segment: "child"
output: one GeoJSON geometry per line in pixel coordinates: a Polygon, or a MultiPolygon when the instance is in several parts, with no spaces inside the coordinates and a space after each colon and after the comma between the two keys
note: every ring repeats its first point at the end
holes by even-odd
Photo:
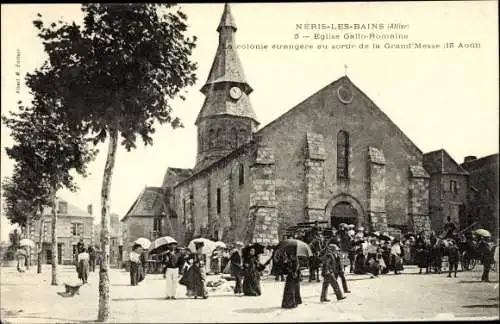
{"type": "Polygon", "coordinates": [[[451,278],[451,274],[454,270],[454,275],[456,279],[457,273],[458,265],[460,257],[460,253],[457,244],[452,240],[450,240],[449,243],[450,244],[448,250],[448,269],[449,269],[447,278],[451,278]]]}

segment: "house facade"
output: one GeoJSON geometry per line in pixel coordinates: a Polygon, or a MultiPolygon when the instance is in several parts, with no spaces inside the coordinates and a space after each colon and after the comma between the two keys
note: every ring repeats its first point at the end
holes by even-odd
{"type": "Polygon", "coordinates": [[[499,181],[499,153],[479,158],[472,156],[467,156],[461,166],[469,172],[469,193],[468,197],[469,205],[469,223],[478,222],[480,227],[487,229],[492,233],[493,238],[498,239],[499,219],[499,181]]]}
{"type": "Polygon", "coordinates": [[[459,164],[443,149],[424,154],[424,167],[430,176],[429,197],[429,204],[432,226],[433,230],[437,233],[441,232],[448,218],[459,228],[465,228],[469,223],[468,191],[469,187],[469,173],[459,164]]]}
{"type": "MultiPolygon", "coordinates": [[[[57,207],[58,216],[56,225],[58,264],[74,264],[74,258],[77,253],[76,247],[78,242],[82,240],[86,247],[92,244],[93,236],[93,224],[92,205],[88,205],[87,211],[84,211],[73,205],[63,200],[59,200],[57,207]]],[[[52,209],[49,207],[45,207],[41,218],[33,223],[30,227],[30,237],[41,251],[42,262],[47,264],[51,262],[52,254],[52,209]],[[42,233],[41,240],[41,246],[40,243],[40,228],[42,233]]],[[[32,262],[36,262],[36,253],[31,253],[32,262]]]]}

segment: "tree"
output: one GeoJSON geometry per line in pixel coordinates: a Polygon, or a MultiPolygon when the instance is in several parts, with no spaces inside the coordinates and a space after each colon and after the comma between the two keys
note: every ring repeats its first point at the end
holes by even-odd
{"type": "MultiPolygon", "coordinates": [[[[52,285],[57,285],[57,237],[56,233],[57,219],[57,191],[64,187],[74,191],[78,189],[71,174],[72,169],[86,177],[86,165],[94,158],[96,151],[90,147],[89,141],[84,138],[81,128],[77,127],[71,123],[67,123],[64,115],[58,104],[58,100],[51,97],[52,93],[39,90],[32,91],[34,98],[31,107],[26,107],[19,103],[18,112],[11,112],[10,117],[2,116],[3,123],[10,128],[15,144],[6,150],[9,157],[16,161],[19,169],[23,170],[24,174],[20,172],[22,177],[28,177],[39,182],[38,186],[28,186],[28,190],[34,188],[34,192],[26,195],[24,199],[36,197],[39,208],[41,203],[47,201],[52,210],[51,230],[52,234],[52,285]],[[42,192],[36,193],[36,190],[42,188],[42,192]]],[[[44,73],[32,77],[32,80],[46,81],[44,73]]],[[[17,178],[18,184],[23,181],[17,178]]],[[[33,206],[25,203],[24,206],[33,206]]]]}
{"type": "MultiPolygon", "coordinates": [[[[4,192],[5,205],[5,214],[12,224],[16,223],[26,228],[27,238],[31,238],[29,224],[42,217],[38,212],[44,205],[48,205],[49,191],[42,181],[37,180],[42,176],[37,171],[30,168],[26,161],[22,161],[15,164],[13,175],[9,178],[5,178],[2,183],[2,187],[4,192]]],[[[41,254],[38,250],[38,268],[37,272],[41,274],[41,254]]],[[[31,259],[30,248],[28,248],[29,259],[31,259]]],[[[40,242],[40,248],[42,243],[40,242]]]]}
{"type": "Polygon", "coordinates": [[[178,97],[185,100],[178,92],[196,82],[196,64],[189,60],[196,40],[184,36],[187,17],[182,11],[164,10],[173,8],[173,4],[153,4],[139,3],[135,4],[83,4],[84,26],[62,22],[52,23],[47,28],[40,19],[34,21],[54,72],[53,80],[57,82],[53,87],[72,120],[78,121],[95,136],[95,144],[109,139],[107,157],[103,176],[101,196],[101,250],[103,254],[99,275],[99,300],[98,321],[107,321],[109,317],[109,279],[108,274],[109,260],[110,222],[109,216],[111,184],[118,142],[121,135],[121,144],[129,151],[136,146],[137,135],[141,137],[145,145],[151,145],[155,122],[170,124],[173,128],[182,127],[180,119],[172,115],[171,99],[178,97]]]}

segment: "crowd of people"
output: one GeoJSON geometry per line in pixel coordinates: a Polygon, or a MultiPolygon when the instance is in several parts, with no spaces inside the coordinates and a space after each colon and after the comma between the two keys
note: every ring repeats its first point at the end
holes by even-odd
{"type": "MultiPolygon", "coordinates": [[[[433,233],[428,238],[423,233],[403,235],[401,239],[392,237],[386,233],[368,232],[362,226],[355,229],[354,225],[340,224],[338,230],[332,229],[331,235],[325,237],[324,232],[313,228],[311,237],[289,236],[309,242],[313,254],[306,262],[309,272],[309,281],[320,280],[319,273],[323,279],[320,296],[320,302],[329,302],[327,289],[331,286],[337,300],[342,300],[350,292],[345,275],[346,268],[353,274],[368,274],[374,278],[393,272],[396,276],[404,270],[404,265],[415,264],[420,268],[419,274],[425,268],[427,273],[440,272],[443,254],[447,256],[448,266],[448,276],[456,275],[461,256],[460,242],[462,238],[458,236],[455,228],[445,226],[444,235],[438,236],[433,233]]],[[[207,254],[203,242],[195,242],[194,249],[183,248],[172,242],[161,256],[167,300],[175,300],[179,284],[185,287],[187,297],[207,299],[209,297],[207,289],[207,274],[228,273],[234,281],[234,295],[251,296],[262,296],[261,278],[270,264],[270,273],[274,278],[285,282],[281,308],[294,308],[302,303],[300,288],[304,266],[303,259],[292,253],[279,249],[278,245],[265,247],[257,243],[244,246],[243,242],[236,242],[228,246],[219,247],[207,254]]],[[[134,287],[145,279],[148,252],[136,243],[129,255],[130,284],[134,287]]],[[[75,261],[79,279],[86,284],[89,271],[94,271],[96,260],[99,254],[94,247],[84,248],[83,243],[77,246],[78,253],[75,261]]],[[[489,281],[489,272],[494,259],[490,243],[480,238],[477,244],[484,270],[481,281],[489,281]]]]}

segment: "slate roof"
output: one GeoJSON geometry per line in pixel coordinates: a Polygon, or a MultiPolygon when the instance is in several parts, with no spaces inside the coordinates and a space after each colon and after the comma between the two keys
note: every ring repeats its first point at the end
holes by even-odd
{"type": "MultiPolygon", "coordinates": [[[[65,213],[61,213],[58,208],[56,208],[58,212],[58,216],[65,216],[72,217],[70,216],[81,217],[88,217],[93,218],[93,216],[91,215],[86,211],[72,204],[71,204],[64,200],[58,200],[61,202],[66,202],[67,204],[67,212],[65,213]]],[[[52,214],[52,208],[47,206],[43,208],[43,216],[51,216],[52,214]]]]}
{"type": "Polygon", "coordinates": [[[193,176],[193,169],[187,168],[176,168],[168,167],[163,179],[162,186],[162,187],[166,187],[173,186],[177,183],[183,180],[189,178],[192,174],[193,176]]]}
{"type": "Polygon", "coordinates": [[[437,173],[449,174],[466,175],[470,174],[452,158],[444,149],[437,150],[423,154],[423,165],[426,171],[431,175],[437,173]]]}
{"type": "Polygon", "coordinates": [[[217,30],[220,34],[219,41],[214,60],[206,82],[200,90],[206,97],[204,104],[200,111],[195,123],[196,125],[203,118],[215,115],[232,115],[251,118],[257,121],[256,115],[251,106],[248,96],[253,90],[247,82],[240,58],[237,53],[234,35],[236,28],[230,9],[229,5],[225,4],[224,9],[219,26],[217,30]],[[228,82],[239,86],[243,93],[240,99],[234,102],[228,98],[225,87],[220,87],[217,85],[228,82]]]}
{"type": "Polygon", "coordinates": [[[165,189],[161,187],[145,187],[124,217],[123,217],[122,221],[130,216],[141,217],[146,217],[160,215],[163,211],[164,205],[165,189]]]}

